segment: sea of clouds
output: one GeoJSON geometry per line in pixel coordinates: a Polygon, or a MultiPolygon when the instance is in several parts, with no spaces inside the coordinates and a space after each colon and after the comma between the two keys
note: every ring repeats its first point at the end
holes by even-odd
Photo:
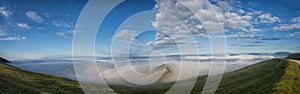
{"type": "Polygon", "coordinates": [[[125,85],[133,83],[129,81],[136,81],[138,82],[141,78],[144,81],[148,79],[155,80],[152,82],[167,82],[187,79],[191,77],[200,75],[204,75],[208,74],[211,64],[212,60],[215,61],[222,60],[225,56],[227,61],[224,72],[228,72],[240,69],[247,66],[257,63],[261,61],[271,59],[276,57],[266,54],[231,54],[224,56],[218,56],[202,55],[198,56],[192,55],[186,55],[182,56],[178,55],[162,57],[138,57],[122,58],[100,57],[96,57],[94,60],[89,57],[76,57],[73,63],[73,57],[51,57],[35,59],[27,59],[13,60],[11,65],[27,70],[31,71],[38,72],[60,76],[76,80],[75,70],[73,64],[76,65],[76,69],[78,80],[93,82],[98,81],[96,76],[101,76],[106,83],[121,84],[125,85]],[[134,74],[134,72],[138,73],[139,75],[134,74]],[[95,61],[97,63],[90,63],[95,61]],[[128,77],[130,78],[128,81],[128,77]],[[94,68],[97,67],[97,69],[94,68]]]}

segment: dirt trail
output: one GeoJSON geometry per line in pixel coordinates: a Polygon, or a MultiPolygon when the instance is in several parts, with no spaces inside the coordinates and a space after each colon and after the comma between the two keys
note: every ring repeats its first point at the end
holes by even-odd
{"type": "Polygon", "coordinates": [[[290,59],[289,60],[297,63],[300,64],[300,60],[296,60],[290,59]]]}

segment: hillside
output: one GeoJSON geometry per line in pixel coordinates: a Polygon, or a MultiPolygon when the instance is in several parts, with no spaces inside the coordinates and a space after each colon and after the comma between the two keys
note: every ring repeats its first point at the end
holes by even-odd
{"type": "MultiPolygon", "coordinates": [[[[243,94],[257,94],[268,93],[266,94],[275,93],[289,93],[291,94],[300,93],[300,81],[300,67],[297,63],[284,59],[274,59],[270,60],[264,61],[255,64],[230,73],[225,73],[218,89],[216,92],[218,94],[230,94],[234,93],[243,94]]],[[[56,94],[79,94],[83,93],[80,88],[77,81],[75,81],[68,79],[55,76],[37,73],[22,70],[9,65],[4,63],[0,63],[0,94],[43,94],[47,93],[56,94]]],[[[116,92],[124,94],[145,94],[143,93],[152,94],[161,94],[168,90],[174,83],[165,83],[163,84],[156,84],[148,86],[138,87],[130,87],[115,85],[110,85],[116,92]]],[[[199,76],[194,88],[191,93],[196,94],[200,93],[204,85],[207,76],[199,76]]],[[[183,80],[178,84],[183,84],[190,80],[183,80]]],[[[95,90],[94,86],[89,88],[95,90]]]]}
{"type": "Polygon", "coordinates": [[[0,94],[36,94],[40,93],[44,94],[53,93],[59,94],[64,93],[68,93],[81,94],[83,93],[80,88],[78,84],[78,82],[68,79],[60,77],[44,74],[43,74],[32,72],[22,70],[2,62],[1,64],[0,62],[0,94]]]}
{"type": "Polygon", "coordinates": [[[300,53],[295,53],[288,55],[289,56],[285,58],[288,59],[300,60],[300,53]]]}
{"type": "MultiPolygon", "coordinates": [[[[225,73],[218,89],[215,94],[230,94],[234,93],[241,94],[264,94],[279,93],[283,93],[290,92],[290,94],[300,93],[298,89],[299,87],[300,89],[299,83],[300,85],[299,79],[297,78],[300,74],[299,66],[297,63],[289,61],[290,60],[280,59],[272,59],[255,64],[230,73],[225,73]]],[[[122,93],[131,93],[129,94],[138,93],[143,93],[145,92],[153,94],[160,94],[168,90],[174,83],[168,83],[166,84],[162,84],[149,86],[144,88],[136,89],[128,88],[122,91],[120,90],[117,92],[122,93]]],[[[201,93],[203,87],[206,80],[207,76],[199,76],[194,88],[191,93],[193,94],[197,94],[201,93]]],[[[181,84],[185,84],[183,83],[189,80],[185,80],[180,83],[181,84]]],[[[119,87],[115,87],[116,89],[119,87]]]]}

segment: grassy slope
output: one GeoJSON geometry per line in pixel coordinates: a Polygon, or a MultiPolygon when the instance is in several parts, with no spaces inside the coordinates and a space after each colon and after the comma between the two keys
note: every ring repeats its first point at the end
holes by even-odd
{"type": "Polygon", "coordinates": [[[81,94],[83,93],[79,86],[78,82],[68,79],[60,77],[49,75],[38,73],[31,72],[22,70],[4,63],[0,63],[0,94],[35,94],[40,93],[45,94],[49,93],[53,94],[54,93],[58,94],[67,93],[72,93],[81,94]]]}
{"type": "Polygon", "coordinates": [[[300,93],[300,65],[294,62],[290,61],[289,60],[289,65],[286,69],[284,75],[283,75],[281,80],[277,83],[277,85],[275,89],[275,93],[279,94],[280,93],[296,94],[300,93]]]}
{"type": "MultiPolygon", "coordinates": [[[[286,72],[289,71],[295,74],[293,75],[295,76],[299,76],[298,70],[296,74],[295,71],[297,67],[299,71],[299,66],[294,64],[297,64],[284,59],[271,59],[273,60],[269,60],[258,63],[230,73],[225,73],[218,89],[216,92],[218,94],[266,94],[282,92],[287,92],[287,91],[295,93],[300,93],[300,92],[295,89],[300,88],[299,84],[300,84],[299,82],[293,83],[295,82],[290,82],[290,79],[285,79],[286,72]],[[289,86],[289,88],[294,88],[292,89],[285,89],[283,85],[277,83],[281,83],[281,81],[289,86]]],[[[161,94],[169,89],[174,83],[166,83],[168,84],[153,85],[146,88],[129,88],[123,87],[123,89],[118,89],[117,92],[122,93],[128,93],[132,94],[137,93],[144,93],[146,92],[150,94],[161,94]]],[[[194,88],[191,93],[194,94],[200,94],[206,80],[207,76],[199,76],[194,88]]],[[[184,84],[184,82],[188,81],[189,80],[184,80],[186,81],[180,81],[183,82],[179,84],[184,84]]],[[[117,85],[115,88],[119,88],[117,85]]],[[[184,85],[183,86],[182,88],[184,88],[184,85]]]]}
{"type": "MultiPolygon", "coordinates": [[[[299,65],[293,62],[283,59],[272,59],[255,64],[236,71],[224,74],[223,78],[219,87],[216,93],[220,93],[224,94],[229,93],[238,93],[242,94],[257,93],[259,94],[264,93],[279,93],[284,92],[295,93],[299,93],[300,84],[299,79],[300,79],[299,74],[300,74],[299,65]]],[[[55,76],[37,73],[22,70],[9,65],[8,64],[0,63],[0,94],[27,94],[48,93],[55,94],[75,93],[79,94],[83,93],[80,88],[78,82],[68,79],[55,76]]],[[[141,88],[125,87],[126,86],[110,85],[116,92],[124,94],[142,93],[161,94],[168,90],[174,83],[166,83],[164,84],[157,84],[141,88]]],[[[201,93],[204,84],[207,76],[199,76],[197,82],[192,92],[193,94],[201,93]]],[[[184,85],[188,80],[184,80],[179,83],[184,85]]],[[[96,88],[91,87],[92,90],[96,88]]]]}
{"type": "Polygon", "coordinates": [[[218,90],[217,89],[217,93],[232,93],[251,94],[269,94],[273,92],[274,92],[274,87],[276,87],[276,83],[281,79],[283,74],[284,74],[285,70],[288,65],[287,60],[281,59],[271,59],[273,60],[269,60],[258,63],[245,68],[241,69],[237,71],[225,74],[223,79],[218,90]]]}

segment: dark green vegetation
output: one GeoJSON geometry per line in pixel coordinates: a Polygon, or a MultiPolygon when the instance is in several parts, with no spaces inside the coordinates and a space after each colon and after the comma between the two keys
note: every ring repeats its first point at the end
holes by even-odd
{"type": "Polygon", "coordinates": [[[287,59],[291,59],[300,60],[300,53],[295,53],[288,55],[289,56],[285,58],[287,59]]]}
{"type": "Polygon", "coordinates": [[[0,62],[3,63],[9,63],[11,62],[1,57],[0,58],[0,62]]]}
{"type": "MultiPolygon", "coordinates": [[[[277,93],[288,94],[295,94],[300,93],[300,67],[297,63],[284,59],[272,59],[255,64],[230,73],[225,73],[218,89],[216,92],[218,94],[230,94],[234,93],[243,94],[268,94],[272,93],[279,94],[277,93]]],[[[46,93],[55,94],[72,94],[74,93],[79,94],[83,93],[79,86],[78,82],[68,79],[55,76],[37,73],[22,70],[9,65],[4,63],[0,63],[0,94],[48,94],[46,93]]],[[[115,85],[110,85],[114,90],[116,92],[123,94],[162,94],[168,90],[175,83],[165,83],[163,84],[156,84],[148,86],[134,87],[130,87],[115,85]]],[[[199,76],[196,83],[194,88],[191,93],[196,94],[201,93],[203,87],[206,80],[207,76],[199,76]]],[[[180,89],[186,87],[185,84],[190,81],[189,79],[178,82],[183,86],[178,88],[180,89]]],[[[96,90],[97,84],[87,83],[95,86],[87,87],[87,88],[92,90],[96,90]]],[[[101,89],[104,93],[106,89],[101,89]]],[[[175,92],[178,93],[183,93],[181,92],[175,92]]]]}

